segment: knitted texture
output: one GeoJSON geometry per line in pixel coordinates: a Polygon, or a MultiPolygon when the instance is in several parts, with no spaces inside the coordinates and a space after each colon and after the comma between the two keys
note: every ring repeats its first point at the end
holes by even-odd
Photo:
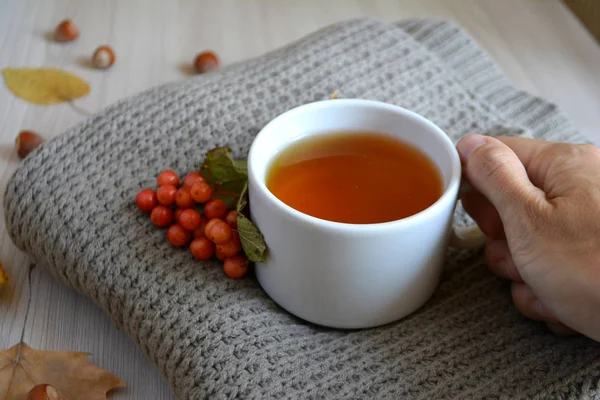
{"type": "MultiPolygon", "coordinates": [[[[406,107],[437,123],[455,142],[466,133],[506,134],[574,142],[585,142],[555,106],[512,87],[502,73],[462,30],[446,21],[412,20],[389,24],[367,19],[350,21],[328,27],[274,52],[197,78],[164,85],[119,102],[61,136],[46,143],[24,161],[9,183],[4,201],[7,229],[16,244],[68,285],[89,296],[139,345],[168,381],[180,399],[294,399],[569,398],[600,398],[600,344],[583,337],[556,338],[543,325],[523,318],[512,305],[508,284],[492,276],[484,266],[481,251],[449,250],[441,284],[431,300],[416,313],[396,323],[374,329],[350,331],[328,329],[307,323],[283,311],[266,296],[254,279],[230,280],[216,263],[194,261],[188,251],[173,248],[134,203],[138,190],[155,185],[156,172],[168,168],[181,172],[197,169],[206,151],[216,146],[230,146],[238,157],[245,157],[255,134],[271,119],[294,106],[327,98],[337,88],[343,97],[379,100],[406,107]]],[[[456,224],[470,223],[459,206],[456,224]]]]}

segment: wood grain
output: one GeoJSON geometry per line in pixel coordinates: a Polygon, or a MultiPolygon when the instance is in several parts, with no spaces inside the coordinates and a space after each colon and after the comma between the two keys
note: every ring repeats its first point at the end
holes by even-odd
{"type": "MultiPolygon", "coordinates": [[[[207,49],[216,50],[224,63],[231,63],[259,55],[336,21],[370,15],[386,20],[431,16],[448,18],[462,25],[492,56],[519,87],[557,103],[584,133],[600,144],[600,81],[597,77],[600,70],[600,48],[591,35],[559,0],[436,0],[414,1],[386,0],[307,0],[301,1],[267,0],[176,1],[0,0],[0,67],[39,66],[59,67],[80,75],[92,85],[92,93],[75,104],[93,113],[124,97],[161,83],[186,78],[195,53],[207,49]],[[70,16],[81,29],[81,36],[72,44],[56,43],[48,39],[57,23],[70,16]],[[89,68],[89,58],[96,47],[108,43],[115,49],[117,60],[113,68],[104,72],[89,68]]],[[[114,393],[113,399],[173,399],[165,381],[137,347],[96,307],[86,298],[61,284],[40,267],[33,271],[32,300],[30,314],[25,330],[25,341],[35,348],[92,352],[91,361],[125,379],[129,387],[114,393]]],[[[12,143],[20,129],[36,130],[47,137],[56,136],[86,118],[68,105],[36,106],[25,103],[2,87],[0,91],[0,186],[4,187],[19,163],[12,143]]],[[[25,279],[29,259],[10,242],[1,225],[0,257],[11,277],[10,287],[0,294],[0,348],[8,348],[19,340],[24,323],[28,292],[25,279]]]]}

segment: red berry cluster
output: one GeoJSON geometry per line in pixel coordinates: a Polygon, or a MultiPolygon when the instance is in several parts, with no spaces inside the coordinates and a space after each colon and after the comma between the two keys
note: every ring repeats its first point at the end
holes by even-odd
{"type": "Polygon", "coordinates": [[[191,172],[185,177],[181,186],[179,177],[173,170],[164,170],[157,177],[158,190],[146,189],[139,192],[136,199],[137,206],[142,212],[150,213],[151,223],[160,228],[167,228],[167,239],[173,246],[180,247],[189,245],[190,252],[194,258],[201,260],[208,260],[214,256],[224,263],[224,271],[230,278],[242,278],[248,271],[248,259],[243,255],[241,242],[237,230],[237,214],[235,210],[228,211],[226,203],[221,199],[213,198],[213,191],[202,175],[196,172],[191,172]],[[204,204],[203,215],[193,207],[197,204],[204,204]]]}

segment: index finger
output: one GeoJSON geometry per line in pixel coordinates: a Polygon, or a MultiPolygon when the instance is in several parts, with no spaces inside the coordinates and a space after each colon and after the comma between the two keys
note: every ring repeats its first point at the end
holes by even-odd
{"type": "Polygon", "coordinates": [[[505,136],[500,136],[495,138],[502,142],[513,150],[519,159],[527,169],[531,164],[532,162],[541,151],[551,143],[547,141],[535,139],[515,137],[505,136]]]}

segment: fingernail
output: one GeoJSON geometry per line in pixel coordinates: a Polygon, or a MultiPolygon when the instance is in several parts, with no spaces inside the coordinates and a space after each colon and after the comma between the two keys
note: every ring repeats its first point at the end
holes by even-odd
{"type": "Polygon", "coordinates": [[[486,143],[486,139],[484,136],[475,134],[470,134],[461,139],[457,145],[457,150],[461,159],[462,163],[466,162],[474,151],[486,143]]]}

